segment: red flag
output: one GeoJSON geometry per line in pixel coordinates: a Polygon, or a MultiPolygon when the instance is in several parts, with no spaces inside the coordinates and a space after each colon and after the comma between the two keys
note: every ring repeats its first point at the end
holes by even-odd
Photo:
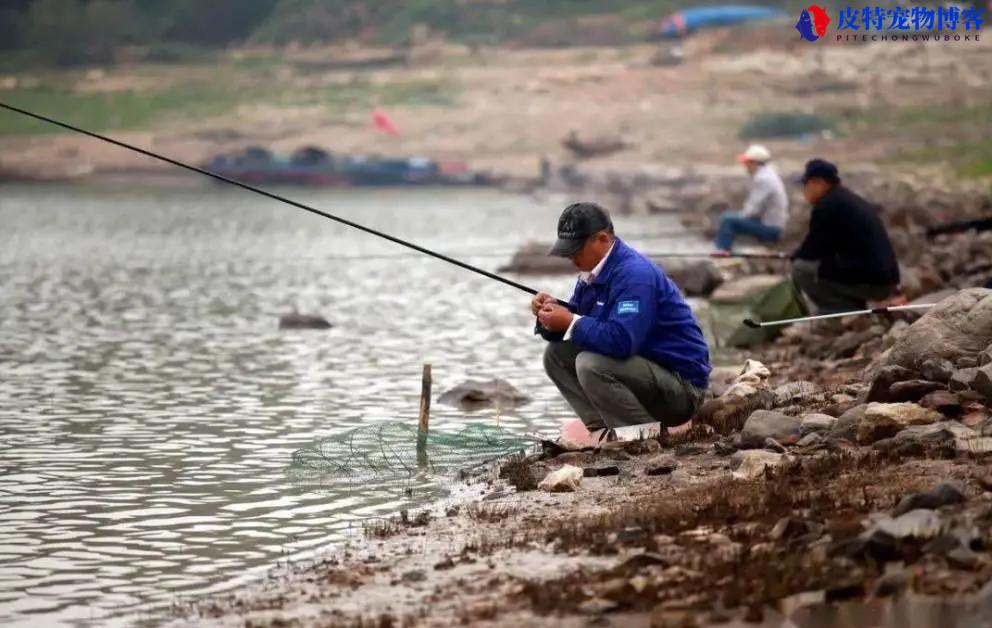
{"type": "Polygon", "coordinates": [[[397,136],[400,135],[400,131],[387,114],[380,110],[377,109],[372,112],[372,119],[373,123],[377,129],[391,135],[397,136]]]}

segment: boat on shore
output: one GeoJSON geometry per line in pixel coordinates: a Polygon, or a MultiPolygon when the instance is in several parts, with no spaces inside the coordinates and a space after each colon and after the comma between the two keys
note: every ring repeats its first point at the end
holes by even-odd
{"type": "Polygon", "coordinates": [[[481,185],[489,182],[485,176],[470,169],[467,164],[459,162],[441,162],[423,157],[395,158],[383,158],[376,156],[348,156],[336,155],[315,146],[305,146],[287,156],[277,154],[263,147],[250,147],[238,152],[214,157],[203,165],[204,169],[229,178],[248,183],[264,183],[318,186],[396,186],[422,185],[481,185]]]}

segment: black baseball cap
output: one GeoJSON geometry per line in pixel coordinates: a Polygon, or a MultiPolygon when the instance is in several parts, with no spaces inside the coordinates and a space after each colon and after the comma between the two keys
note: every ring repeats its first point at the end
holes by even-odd
{"type": "Polygon", "coordinates": [[[826,181],[829,183],[837,183],[840,181],[838,169],[834,164],[825,160],[816,158],[809,161],[805,164],[804,172],[799,182],[805,184],[809,179],[818,178],[826,181]]]}
{"type": "Polygon", "coordinates": [[[606,230],[613,234],[613,225],[608,212],[598,204],[589,202],[581,202],[570,205],[562,212],[557,225],[557,240],[550,250],[549,255],[564,257],[572,257],[580,250],[591,236],[601,231],[606,230]]]}

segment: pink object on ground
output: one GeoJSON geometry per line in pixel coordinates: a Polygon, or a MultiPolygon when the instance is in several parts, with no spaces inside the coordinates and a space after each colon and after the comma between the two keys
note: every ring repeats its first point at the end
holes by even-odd
{"type": "Polygon", "coordinates": [[[683,434],[687,432],[691,429],[693,424],[691,419],[687,422],[677,426],[667,428],[669,435],[678,435],[683,434]]]}
{"type": "Polygon", "coordinates": [[[561,442],[562,446],[568,449],[581,449],[596,446],[592,438],[590,433],[580,419],[573,419],[562,424],[561,431],[561,442]]]}

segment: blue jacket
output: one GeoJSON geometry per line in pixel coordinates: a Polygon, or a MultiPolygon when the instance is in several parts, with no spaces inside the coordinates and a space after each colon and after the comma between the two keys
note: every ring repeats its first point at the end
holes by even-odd
{"type": "MultiPolygon", "coordinates": [[[[698,323],[674,282],[652,261],[627,245],[618,238],[601,272],[590,285],[579,279],[568,306],[571,311],[582,316],[573,327],[571,340],[583,349],[621,359],[639,355],[678,373],[686,381],[701,389],[707,388],[710,369],[708,346],[698,323]]],[[[538,332],[548,341],[561,341],[564,334],[550,332],[538,326],[538,332]]]]}

